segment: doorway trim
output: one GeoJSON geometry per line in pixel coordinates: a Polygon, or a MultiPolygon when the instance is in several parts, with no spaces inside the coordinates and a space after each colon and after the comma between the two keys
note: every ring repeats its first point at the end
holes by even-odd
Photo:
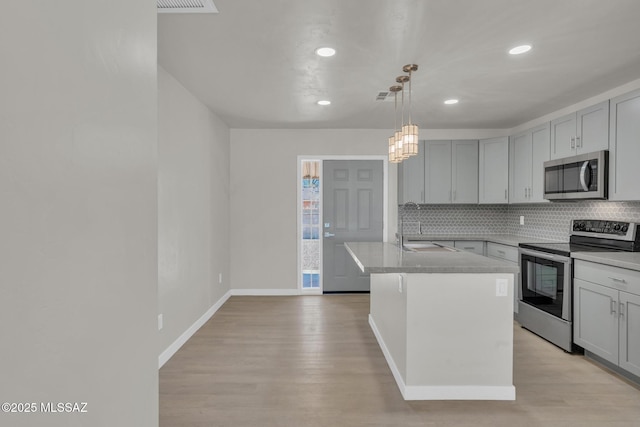
{"type": "MultiPolygon", "coordinates": [[[[323,224],[322,211],[322,177],[322,168],[324,160],[378,160],[383,162],[383,241],[387,241],[389,206],[388,208],[389,192],[388,186],[389,180],[389,171],[388,156],[384,155],[297,155],[297,191],[296,206],[297,218],[296,225],[297,229],[296,233],[297,251],[297,286],[298,290],[301,295],[323,295],[323,276],[320,272],[320,284],[319,288],[306,289],[302,287],[302,255],[302,231],[303,227],[302,220],[302,165],[303,161],[316,161],[320,162],[320,166],[319,170],[320,176],[320,224],[323,224]]],[[[320,270],[322,273],[323,263],[322,245],[320,245],[320,270]]]]}

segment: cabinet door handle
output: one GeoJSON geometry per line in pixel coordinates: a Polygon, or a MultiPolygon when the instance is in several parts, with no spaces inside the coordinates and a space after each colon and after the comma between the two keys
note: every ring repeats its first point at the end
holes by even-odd
{"type": "Polygon", "coordinates": [[[506,255],[505,251],[499,250],[497,250],[497,254],[498,253],[504,256],[505,255],[506,255]]]}
{"type": "Polygon", "coordinates": [[[610,313],[611,314],[615,315],[616,311],[617,301],[615,300],[611,300],[610,313]]]}
{"type": "Polygon", "coordinates": [[[579,148],[581,148],[582,147],[581,138],[580,136],[576,136],[575,139],[576,143],[576,147],[579,148]]]}
{"type": "Polygon", "coordinates": [[[624,305],[621,301],[619,304],[619,317],[623,317],[624,315],[624,305]]]}
{"type": "Polygon", "coordinates": [[[625,279],[621,279],[613,277],[607,277],[610,279],[615,282],[625,284],[627,283],[625,279]]]}
{"type": "Polygon", "coordinates": [[[571,149],[575,149],[576,148],[576,144],[575,137],[571,137],[570,140],[570,147],[571,149]]]}
{"type": "Polygon", "coordinates": [[[507,189],[505,189],[505,196],[504,197],[506,201],[507,199],[507,189]]]}
{"type": "Polygon", "coordinates": [[[525,186],[524,191],[524,197],[527,198],[527,189],[525,186]]]}

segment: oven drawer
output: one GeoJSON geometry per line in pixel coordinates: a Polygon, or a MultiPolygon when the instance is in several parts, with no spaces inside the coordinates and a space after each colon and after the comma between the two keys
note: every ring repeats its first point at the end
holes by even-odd
{"type": "Polygon", "coordinates": [[[588,282],[595,283],[634,294],[640,295],[640,272],[632,270],[581,260],[574,260],[574,277],[588,282]]]}
{"type": "Polygon", "coordinates": [[[519,255],[518,248],[506,245],[491,242],[487,242],[486,248],[487,252],[487,256],[494,258],[502,259],[516,263],[519,263],[519,255]]]}

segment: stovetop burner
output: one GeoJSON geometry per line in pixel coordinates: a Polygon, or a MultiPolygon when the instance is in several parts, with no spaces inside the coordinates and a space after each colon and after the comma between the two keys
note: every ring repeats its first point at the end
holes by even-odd
{"type": "Polygon", "coordinates": [[[522,243],[518,246],[522,248],[536,250],[569,257],[571,253],[580,252],[607,252],[618,251],[633,252],[640,251],[640,233],[638,233],[639,224],[620,221],[598,220],[584,220],[573,220],[571,226],[572,231],[569,242],[561,243],[522,243]]]}
{"type": "Polygon", "coordinates": [[[530,249],[547,252],[553,254],[565,256],[569,257],[572,253],[579,252],[600,252],[623,251],[623,249],[615,249],[568,243],[522,243],[518,246],[526,249],[530,249]]]}

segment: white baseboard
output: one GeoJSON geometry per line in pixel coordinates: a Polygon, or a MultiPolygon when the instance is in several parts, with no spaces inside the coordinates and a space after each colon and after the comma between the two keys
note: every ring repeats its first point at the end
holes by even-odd
{"type": "Polygon", "coordinates": [[[370,313],[369,318],[369,323],[374,334],[379,344],[404,400],[515,400],[516,396],[515,390],[515,386],[422,386],[407,386],[404,381],[370,313]]]}
{"type": "Polygon", "coordinates": [[[166,349],[158,356],[159,368],[161,368],[204,324],[216,313],[229,298],[232,294],[232,291],[227,291],[223,297],[221,298],[195,322],[166,349]]]}
{"type": "Polygon", "coordinates": [[[230,291],[232,296],[296,296],[300,295],[300,291],[297,289],[231,289],[230,291]]]}
{"type": "Polygon", "coordinates": [[[374,334],[382,351],[385,358],[392,372],[394,378],[399,388],[401,393],[406,401],[405,392],[406,387],[403,379],[392,356],[387,347],[379,331],[371,314],[369,314],[369,323],[374,334]]]}
{"type": "Polygon", "coordinates": [[[403,394],[404,400],[515,400],[515,386],[406,386],[403,394]]]}

